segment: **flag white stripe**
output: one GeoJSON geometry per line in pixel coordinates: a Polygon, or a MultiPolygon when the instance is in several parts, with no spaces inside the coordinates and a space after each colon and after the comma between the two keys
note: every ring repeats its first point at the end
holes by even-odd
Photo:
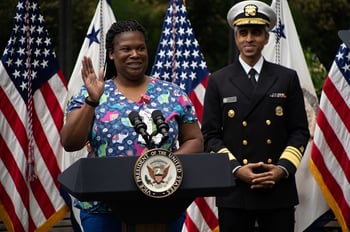
{"type": "MultiPolygon", "coordinates": [[[[203,217],[201,213],[200,214],[200,209],[196,203],[194,201],[188,208],[187,212],[190,216],[191,214],[191,218],[194,223],[199,231],[211,231],[210,227],[208,225],[204,219],[203,221],[203,217]]],[[[186,227],[184,226],[182,231],[185,232],[185,231],[187,232],[188,231],[186,227]]]]}
{"type": "Polygon", "coordinates": [[[199,83],[193,91],[195,92],[195,94],[201,105],[203,105],[204,101],[205,90],[206,90],[202,83],[200,83],[200,85],[199,83]]]}
{"type": "MultiPolygon", "coordinates": [[[[331,70],[328,76],[329,76],[329,80],[332,81],[333,85],[335,86],[337,90],[344,100],[344,103],[348,106],[346,107],[350,108],[350,97],[349,84],[345,81],[340,72],[335,70],[337,68],[331,68],[331,70]]],[[[327,103],[331,103],[328,99],[327,103]]],[[[322,107],[326,107],[324,105],[323,103],[322,107]]],[[[319,100],[322,101],[322,100],[323,99],[319,100]]]]}
{"type": "MultiPolygon", "coordinates": [[[[343,169],[337,160],[334,153],[333,153],[325,139],[323,131],[317,126],[316,125],[315,132],[315,141],[317,141],[313,144],[321,151],[325,154],[328,154],[325,156],[323,156],[324,161],[329,172],[332,173],[332,177],[335,179],[337,184],[342,188],[343,192],[350,192],[350,183],[343,177],[347,175],[345,174],[343,169]],[[324,141],[325,142],[320,142],[320,141],[324,141]]],[[[350,205],[350,198],[349,194],[344,194],[345,199],[348,205],[350,205]]]]}
{"type": "Polygon", "coordinates": [[[26,224],[26,218],[28,218],[28,212],[25,208],[20,195],[15,187],[15,184],[6,167],[1,159],[0,158],[0,162],[1,178],[3,180],[1,184],[2,184],[4,188],[7,195],[12,198],[14,203],[15,202],[18,204],[14,204],[16,215],[22,219],[23,220],[20,220],[22,225],[25,226],[26,224]]]}
{"type": "Polygon", "coordinates": [[[67,93],[63,91],[61,91],[62,88],[66,89],[67,88],[63,82],[58,74],[54,74],[54,75],[48,82],[48,83],[53,91],[53,93],[58,100],[59,100],[60,107],[61,109],[65,109],[66,107],[66,103],[67,93]]]}
{"type": "MultiPolygon", "coordinates": [[[[338,184],[338,185],[342,186],[343,192],[350,192],[350,185],[348,181],[344,176],[346,176],[343,169],[341,165],[336,158],[336,156],[330,148],[324,135],[323,131],[317,125],[315,133],[315,144],[322,153],[332,155],[324,155],[323,158],[328,169],[338,184]]],[[[322,105],[322,110],[337,137],[337,138],[342,145],[345,151],[349,146],[350,134],[336,110],[326,94],[323,94],[321,100],[320,105],[322,105]]],[[[344,84],[344,81],[338,81],[344,78],[333,78],[337,74],[333,74],[330,79],[330,80],[338,82],[335,85],[336,87],[341,89],[342,93],[339,93],[343,96],[348,96],[349,92],[348,88],[343,88],[344,84]]],[[[348,205],[350,205],[350,194],[344,194],[345,199],[348,205]]]]}

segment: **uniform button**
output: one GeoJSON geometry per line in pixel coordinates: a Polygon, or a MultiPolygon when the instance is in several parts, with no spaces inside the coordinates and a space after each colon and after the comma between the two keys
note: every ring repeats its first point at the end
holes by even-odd
{"type": "Polygon", "coordinates": [[[247,159],[243,159],[243,163],[244,165],[248,164],[248,160],[247,159]]]}
{"type": "Polygon", "coordinates": [[[272,140],[271,139],[267,139],[266,142],[267,144],[271,144],[272,142],[272,140]]]}
{"type": "Polygon", "coordinates": [[[243,127],[246,127],[247,126],[247,122],[245,121],[242,122],[243,127]]]}
{"type": "Polygon", "coordinates": [[[235,115],[235,111],[232,109],[231,108],[228,112],[228,116],[229,118],[233,118],[235,115]]]}
{"type": "Polygon", "coordinates": [[[266,125],[271,125],[271,121],[270,120],[266,120],[266,125]]]}
{"type": "Polygon", "coordinates": [[[242,144],[246,146],[248,143],[248,141],[247,140],[243,140],[242,143],[242,144]]]}
{"type": "Polygon", "coordinates": [[[270,164],[272,163],[272,159],[270,158],[266,161],[270,164]]]}

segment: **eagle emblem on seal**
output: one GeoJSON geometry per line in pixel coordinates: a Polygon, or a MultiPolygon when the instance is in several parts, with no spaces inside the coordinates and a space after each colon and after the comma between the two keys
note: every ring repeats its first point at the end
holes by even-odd
{"type": "Polygon", "coordinates": [[[157,167],[152,167],[149,165],[147,165],[147,167],[149,175],[151,178],[150,184],[156,184],[167,183],[165,180],[168,174],[170,165],[168,163],[165,167],[155,166],[157,167]]]}

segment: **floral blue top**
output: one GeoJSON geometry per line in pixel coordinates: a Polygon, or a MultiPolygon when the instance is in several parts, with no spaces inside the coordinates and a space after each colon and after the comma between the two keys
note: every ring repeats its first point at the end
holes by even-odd
{"type": "MultiPolygon", "coordinates": [[[[135,111],[139,114],[142,120],[147,126],[147,130],[148,134],[155,133],[152,139],[157,146],[163,136],[159,133],[156,135],[156,127],[151,117],[153,110],[160,110],[169,126],[168,138],[160,147],[172,151],[176,150],[178,146],[178,142],[179,124],[195,122],[198,120],[193,106],[187,94],[178,86],[170,82],[160,80],[151,77],[146,94],[140,97],[140,101],[136,102],[128,100],[118,89],[113,80],[106,80],[104,92],[100,99],[100,104],[95,109],[95,118],[92,126],[90,142],[94,156],[102,157],[109,156],[139,156],[148,150],[145,140],[135,130],[128,117],[131,111],[135,111]]],[[[67,108],[67,113],[83,106],[88,93],[86,87],[82,86],[79,94],[71,100],[67,108]]],[[[107,209],[101,206],[98,202],[79,202],[78,207],[91,211],[103,212],[107,209]]]]}

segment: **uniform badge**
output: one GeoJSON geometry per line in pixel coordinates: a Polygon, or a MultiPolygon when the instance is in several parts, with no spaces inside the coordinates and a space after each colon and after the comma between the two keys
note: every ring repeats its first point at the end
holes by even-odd
{"type": "Polygon", "coordinates": [[[228,116],[229,118],[233,118],[235,115],[235,111],[232,109],[231,108],[228,112],[228,116]]]}
{"type": "Polygon", "coordinates": [[[254,16],[256,16],[257,12],[257,6],[253,5],[254,4],[250,4],[246,6],[245,5],[244,12],[245,16],[249,17],[254,16]]]}
{"type": "Polygon", "coordinates": [[[183,170],[182,165],[176,155],[172,154],[171,152],[164,149],[160,149],[156,148],[148,151],[137,159],[134,168],[134,179],[137,186],[141,192],[150,197],[157,198],[163,198],[168,196],[172,194],[180,187],[183,177],[183,170]]]}
{"type": "Polygon", "coordinates": [[[277,106],[275,109],[275,115],[278,116],[283,116],[283,110],[282,106],[277,106]]]}
{"type": "Polygon", "coordinates": [[[229,97],[223,98],[223,103],[232,103],[237,102],[237,96],[231,96],[233,97],[229,97]]]}

